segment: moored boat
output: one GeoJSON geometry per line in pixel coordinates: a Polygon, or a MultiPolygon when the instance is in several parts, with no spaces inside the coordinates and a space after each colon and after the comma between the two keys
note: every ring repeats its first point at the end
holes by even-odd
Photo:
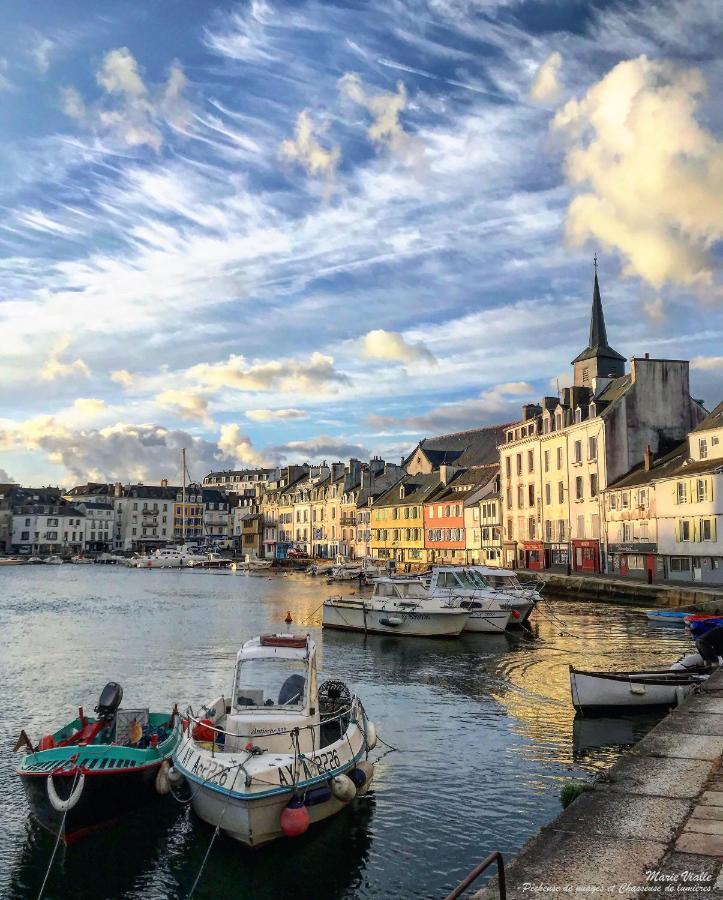
{"type": "Polygon", "coordinates": [[[174,755],[174,767],[189,783],[192,809],[202,819],[247,846],[257,847],[279,837],[300,835],[310,824],[331,816],[367,790],[373,776],[373,766],[366,758],[376,742],[376,728],[367,718],[362,702],[340,681],[327,681],[317,688],[317,660],[315,643],[308,635],[274,634],[254,637],[238,651],[231,697],[221,696],[203,708],[202,717],[188,714],[188,727],[174,755]]]}
{"type": "Polygon", "coordinates": [[[570,684],[573,707],[579,711],[601,714],[619,709],[669,707],[677,705],[707,679],[710,673],[703,668],[693,669],[655,670],[632,672],[594,671],[579,670],[570,665],[570,684]]]}
{"type": "Polygon", "coordinates": [[[376,578],[372,597],[344,596],[328,598],[323,604],[322,626],[328,628],[379,634],[391,634],[421,637],[443,637],[458,636],[464,628],[471,614],[450,598],[441,599],[430,597],[424,585],[417,579],[376,578]]]}
{"type": "Polygon", "coordinates": [[[59,565],[63,564],[63,560],[60,556],[56,555],[51,555],[44,558],[42,563],[49,565],[59,565]]]}
{"type": "Polygon", "coordinates": [[[665,609],[655,609],[646,611],[646,616],[650,621],[662,623],[670,625],[678,625],[683,626],[685,623],[685,617],[690,614],[686,611],[665,609]]]}
{"type": "Polygon", "coordinates": [[[23,730],[15,749],[27,750],[17,770],[23,784],[33,817],[44,827],[62,838],[66,844],[73,843],[94,830],[108,826],[125,814],[168,791],[167,771],[170,758],[180,738],[180,719],[176,713],[154,713],[146,709],[124,710],[120,708],[123,692],[121,686],[110,681],[101,693],[94,718],[86,716],[81,707],[78,717],[54,733],[46,735],[34,747],[23,730]]]}
{"type": "Polygon", "coordinates": [[[499,630],[486,627],[485,623],[495,610],[507,614],[509,624],[521,625],[527,620],[537,601],[532,591],[524,590],[512,572],[501,576],[496,571],[480,566],[434,566],[431,572],[427,588],[431,597],[448,598],[456,598],[469,608],[470,617],[465,630],[478,631],[499,630]],[[487,571],[494,571],[494,576],[510,586],[504,588],[492,583],[492,576],[488,575],[487,571]]]}
{"type": "Polygon", "coordinates": [[[690,614],[685,617],[684,623],[690,628],[691,633],[694,638],[698,638],[712,630],[723,625],[723,615],[709,614],[690,614]]]}

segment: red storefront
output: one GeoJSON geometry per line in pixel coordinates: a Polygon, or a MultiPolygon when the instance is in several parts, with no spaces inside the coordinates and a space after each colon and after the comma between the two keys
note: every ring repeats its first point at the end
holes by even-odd
{"type": "Polygon", "coordinates": [[[522,541],[522,550],[523,564],[524,568],[536,570],[545,568],[545,553],[543,541],[522,541]]]}
{"type": "Polygon", "coordinates": [[[595,540],[572,540],[573,567],[574,571],[588,572],[595,573],[600,572],[600,548],[599,541],[595,540]]]}

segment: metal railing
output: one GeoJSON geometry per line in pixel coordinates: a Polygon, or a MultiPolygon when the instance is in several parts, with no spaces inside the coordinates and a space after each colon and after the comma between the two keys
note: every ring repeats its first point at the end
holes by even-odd
{"type": "Polygon", "coordinates": [[[444,900],[457,900],[490,865],[496,862],[498,877],[498,893],[501,900],[506,900],[506,883],[505,878],[504,863],[502,855],[498,850],[491,853],[468,874],[463,880],[444,900]]]}

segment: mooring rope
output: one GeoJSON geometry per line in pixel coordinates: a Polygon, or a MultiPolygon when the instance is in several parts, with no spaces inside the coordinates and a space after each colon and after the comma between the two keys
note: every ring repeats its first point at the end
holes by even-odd
{"type": "MultiPolygon", "coordinates": [[[[52,867],[57,851],[64,830],[67,814],[70,808],[66,808],[63,813],[58,833],[43,881],[36,900],[40,900],[43,896],[52,867]]],[[[80,772],[80,766],[76,766],[76,770],[75,775],[69,796],[72,796],[75,789],[80,772]]],[[[47,777],[53,777],[51,774],[47,777]]]]}

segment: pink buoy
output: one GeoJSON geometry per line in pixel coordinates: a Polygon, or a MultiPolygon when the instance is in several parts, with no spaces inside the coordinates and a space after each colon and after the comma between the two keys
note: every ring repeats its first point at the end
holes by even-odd
{"type": "Polygon", "coordinates": [[[281,814],[280,819],[280,825],[282,833],[287,837],[295,837],[302,834],[308,829],[310,822],[310,817],[308,811],[300,798],[294,797],[284,809],[281,814]]]}

